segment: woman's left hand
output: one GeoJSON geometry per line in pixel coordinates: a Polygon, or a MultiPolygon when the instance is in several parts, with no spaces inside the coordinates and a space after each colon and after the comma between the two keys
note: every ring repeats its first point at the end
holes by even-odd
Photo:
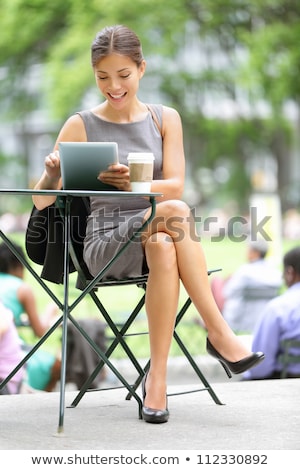
{"type": "Polygon", "coordinates": [[[131,187],[129,175],[129,170],[128,166],[121,164],[115,164],[108,167],[108,170],[99,174],[98,179],[103,183],[115,186],[118,189],[124,191],[131,191],[131,187]]]}

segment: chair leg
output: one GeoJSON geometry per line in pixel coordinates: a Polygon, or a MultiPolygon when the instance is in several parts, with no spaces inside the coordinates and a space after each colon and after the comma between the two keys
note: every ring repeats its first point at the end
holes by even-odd
{"type": "MultiPolygon", "coordinates": [[[[138,404],[139,409],[138,410],[140,420],[142,417],[142,402],[141,398],[137,395],[130,385],[118,370],[111,362],[108,355],[101,350],[95,343],[87,334],[81,326],[70,316],[70,320],[73,322],[74,326],[78,329],[101,359],[101,363],[105,363],[107,366],[120,381],[123,385],[134,397],[138,404]]],[[[95,372],[99,369],[99,364],[97,367],[81,388],[81,389],[69,407],[75,407],[79,402],[87,390],[88,384],[92,383],[93,380],[97,374],[95,372]]],[[[93,391],[97,391],[94,388],[93,391]]]]}
{"type": "MultiPolygon", "coordinates": [[[[102,303],[95,293],[91,290],[90,294],[99,311],[100,311],[112,332],[115,336],[115,338],[105,353],[105,358],[108,359],[119,344],[122,346],[133,365],[136,369],[139,375],[143,377],[144,372],[138,361],[126,342],[124,338],[125,335],[144,305],[145,301],[145,296],[144,294],[120,330],[115,325],[102,303]]],[[[89,377],[82,386],[79,392],[71,404],[70,407],[76,407],[79,402],[87,391],[94,380],[104,365],[105,361],[100,359],[100,362],[89,377]]],[[[127,381],[125,387],[129,390],[129,393],[132,397],[131,387],[127,381]]],[[[135,392],[136,388],[132,387],[132,391],[135,392]]]]}
{"type": "MultiPolygon", "coordinates": [[[[195,392],[198,391],[207,390],[212,398],[216,404],[220,405],[224,405],[223,404],[220,400],[207,380],[201,371],[191,355],[185,346],[176,332],[174,332],[174,337],[181,350],[182,350],[186,358],[203,384],[206,387],[203,389],[194,390],[195,392]]],[[[175,393],[177,394],[173,394],[173,395],[177,395],[181,393],[175,393]]],[[[193,392],[189,392],[187,393],[191,393],[193,392]]]]}
{"type": "MultiPolygon", "coordinates": [[[[135,390],[138,388],[142,381],[145,374],[146,374],[150,367],[150,361],[149,359],[146,365],[137,378],[132,386],[132,389],[135,390]]],[[[126,395],[125,400],[130,400],[132,397],[132,393],[130,392],[126,395]]]]}
{"type": "MultiPolygon", "coordinates": [[[[167,396],[169,396],[190,393],[207,390],[210,395],[216,404],[223,405],[211,386],[187,349],[176,331],[176,328],[192,303],[190,298],[188,298],[178,313],[176,319],[175,325],[175,329],[173,335],[174,338],[186,358],[198,377],[201,381],[204,386],[204,388],[183,392],[174,393],[167,396]]],[[[143,373],[138,376],[132,388],[135,390],[140,384],[144,375],[149,369],[150,365],[150,361],[149,360],[144,368],[143,373]]],[[[129,392],[126,397],[126,401],[131,399],[131,393],[129,392]]]]}
{"type": "Polygon", "coordinates": [[[174,331],[173,336],[178,345],[184,354],[184,355],[205,387],[204,389],[198,390],[194,390],[196,391],[207,390],[214,401],[217,405],[223,405],[223,404],[218,397],[204,375],[196,363],[177,333],[176,328],[183,318],[190,306],[191,306],[192,302],[190,298],[188,298],[178,313],[176,318],[175,327],[174,331]]]}
{"type": "MultiPolygon", "coordinates": [[[[87,391],[98,391],[95,389],[89,390],[89,387],[103,366],[107,364],[110,369],[119,379],[123,385],[127,388],[128,392],[125,399],[130,400],[132,396],[137,397],[136,392],[145,374],[149,369],[150,365],[150,361],[142,368],[133,353],[128,346],[125,339],[126,333],[144,304],[145,298],[143,297],[138,304],[120,330],[116,326],[100,300],[93,290],[89,292],[97,307],[115,336],[113,341],[105,353],[98,354],[101,359],[99,363],[90,376],[82,386],[70,407],[76,407],[79,402],[87,391]],[[114,350],[119,344],[123,347],[128,357],[136,368],[138,375],[133,385],[130,385],[115,368],[111,366],[109,359],[114,350]]],[[[177,315],[174,334],[174,338],[191,366],[204,386],[204,388],[172,394],[174,395],[197,392],[198,391],[208,391],[215,403],[219,405],[223,405],[211,386],[187,349],[176,331],[176,328],[191,305],[191,299],[188,298],[177,315]]],[[[139,415],[141,418],[141,411],[142,403],[139,398],[139,415]]],[[[108,389],[97,389],[99,390],[107,390],[117,387],[112,387],[108,389]]]]}

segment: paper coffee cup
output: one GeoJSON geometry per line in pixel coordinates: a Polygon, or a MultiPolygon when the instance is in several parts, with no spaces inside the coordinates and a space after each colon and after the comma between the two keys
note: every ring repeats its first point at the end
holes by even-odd
{"type": "Polygon", "coordinates": [[[154,155],[151,153],[129,153],[127,158],[128,162],[130,179],[132,190],[134,192],[151,192],[151,185],[153,178],[153,169],[154,155]]]}

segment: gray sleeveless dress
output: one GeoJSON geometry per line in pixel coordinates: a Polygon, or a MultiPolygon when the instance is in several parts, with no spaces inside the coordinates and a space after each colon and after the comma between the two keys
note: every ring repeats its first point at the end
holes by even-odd
{"type": "MultiPolygon", "coordinates": [[[[145,198],[138,197],[134,198],[130,197],[98,197],[90,198],[91,214],[88,218],[84,248],[84,260],[90,272],[94,277],[107,264],[116,252],[141,225],[146,212],[150,205],[145,198]]],[[[149,112],[144,120],[130,123],[114,123],[105,121],[88,110],[78,112],[84,123],[88,141],[113,141],[118,143],[119,157],[119,162],[126,165],[128,152],[151,152],[155,155],[154,168],[154,179],[162,179],[162,138],[160,132],[155,123],[150,112],[149,112]]],[[[143,248],[138,236],[110,268],[103,279],[122,279],[141,275],[148,271],[143,248]]],[[[162,105],[151,105],[161,126],[162,124],[162,105]]]]}

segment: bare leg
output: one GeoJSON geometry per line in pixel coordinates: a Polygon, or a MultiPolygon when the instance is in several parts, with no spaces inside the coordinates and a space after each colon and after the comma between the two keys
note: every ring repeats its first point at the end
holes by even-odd
{"type": "Polygon", "coordinates": [[[150,354],[151,360],[149,373],[147,378],[146,389],[147,393],[145,401],[145,406],[157,409],[166,409],[166,385],[167,363],[173,332],[178,304],[179,290],[179,275],[178,271],[176,250],[171,238],[165,232],[158,232],[149,237],[145,244],[145,249],[149,272],[146,295],[146,309],[148,318],[150,345],[150,354]]]}
{"type": "MultiPolygon", "coordinates": [[[[177,270],[187,292],[204,321],[207,328],[210,340],[220,354],[228,360],[233,362],[238,361],[246,357],[250,352],[232,331],[224,319],[217,306],[213,297],[208,279],[206,262],[202,247],[197,238],[195,231],[194,223],[189,208],[183,201],[171,201],[159,203],[156,208],[156,215],[154,219],[143,234],[145,247],[147,244],[147,240],[152,236],[158,232],[163,232],[171,237],[176,253],[177,270]]],[[[159,304],[167,304],[170,300],[170,294],[161,289],[159,299],[159,304]]],[[[151,284],[147,286],[148,295],[151,298],[158,294],[154,292],[150,294],[155,285],[151,284]]],[[[160,279],[162,272],[156,272],[156,286],[164,284],[160,279]]],[[[168,290],[173,281],[173,275],[168,282],[168,290]]],[[[151,261],[150,256],[146,256],[149,264],[151,261]]],[[[150,265],[150,277],[151,275],[151,264],[150,265]]],[[[152,314],[157,315],[157,311],[152,314]]]]}

